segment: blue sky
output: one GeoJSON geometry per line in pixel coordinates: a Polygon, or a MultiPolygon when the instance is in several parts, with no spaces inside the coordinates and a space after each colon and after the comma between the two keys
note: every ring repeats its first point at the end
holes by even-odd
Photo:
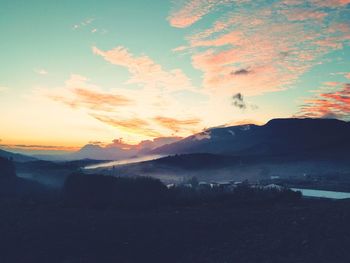
{"type": "Polygon", "coordinates": [[[141,1],[1,1],[0,18],[0,30],[2,37],[0,44],[0,103],[2,128],[0,132],[1,145],[9,147],[19,145],[54,146],[58,149],[73,149],[91,141],[109,142],[116,138],[121,138],[129,143],[137,143],[143,140],[167,136],[186,136],[212,126],[249,122],[262,123],[277,117],[334,117],[344,119],[349,119],[350,25],[350,6],[348,0],[310,1],[293,0],[275,1],[223,0],[141,1]],[[237,108],[236,98],[242,98],[237,108]]]}

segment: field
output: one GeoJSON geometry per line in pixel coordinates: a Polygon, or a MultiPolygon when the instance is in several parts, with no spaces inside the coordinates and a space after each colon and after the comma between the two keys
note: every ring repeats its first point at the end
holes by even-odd
{"type": "Polygon", "coordinates": [[[205,204],[189,207],[165,207],[155,210],[139,211],[124,211],[116,209],[90,209],[66,207],[60,203],[38,203],[14,199],[0,199],[1,214],[0,221],[0,262],[9,263],[45,262],[58,263],[123,262],[205,262],[275,263],[289,262],[346,263],[350,262],[350,201],[304,200],[288,204],[243,205],[205,204]]]}

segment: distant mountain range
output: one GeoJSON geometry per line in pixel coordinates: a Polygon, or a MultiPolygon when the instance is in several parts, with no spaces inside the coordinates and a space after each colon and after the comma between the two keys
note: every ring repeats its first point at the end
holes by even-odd
{"type": "Polygon", "coordinates": [[[183,138],[179,137],[160,137],[152,140],[145,140],[135,145],[125,143],[121,140],[114,140],[112,144],[104,145],[91,143],[87,144],[77,151],[76,152],[60,154],[38,154],[32,155],[38,159],[52,161],[66,161],[86,159],[103,160],[118,160],[125,159],[147,155],[154,149],[161,146],[178,141],[183,138]]]}
{"type": "Polygon", "coordinates": [[[238,156],[255,156],[278,155],[298,155],[310,153],[324,153],[335,152],[340,153],[345,152],[350,153],[350,123],[334,119],[274,119],[262,126],[252,125],[244,125],[211,129],[188,137],[180,141],[159,147],[151,151],[152,154],[161,154],[165,155],[176,154],[199,153],[227,154],[238,156]]]}
{"type": "Polygon", "coordinates": [[[36,158],[29,156],[21,154],[15,153],[10,152],[3,150],[0,149],[0,157],[7,158],[7,159],[11,159],[17,162],[28,162],[37,160],[36,158]]]}
{"type": "Polygon", "coordinates": [[[144,157],[151,155],[167,156],[159,159],[121,165],[112,170],[105,166],[94,172],[112,175],[134,176],[141,175],[157,177],[165,182],[173,183],[188,177],[197,176],[200,180],[209,181],[242,180],[247,179],[251,180],[264,179],[277,175],[284,178],[299,176],[303,177],[305,174],[342,175],[350,173],[350,122],[331,119],[274,119],[261,126],[251,124],[227,127],[214,128],[195,134],[183,139],[170,137],[166,138],[159,138],[152,141],[144,141],[137,145],[131,145],[125,144],[119,140],[110,145],[104,146],[93,144],[86,145],[76,152],[68,154],[35,158],[0,150],[0,157],[12,158],[16,163],[17,169],[20,176],[27,176],[43,181],[47,184],[62,184],[65,176],[80,167],[86,166],[87,162],[101,162],[105,160],[119,160],[135,156],[144,157]],[[75,163],[63,162],[57,163],[38,161],[38,159],[61,161],[86,159],[87,158],[102,161],[85,160],[75,163]]]}
{"type": "MultiPolygon", "coordinates": [[[[303,178],[307,175],[323,176],[329,178],[346,177],[350,172],[350,123],[333,119],[274,119],[262,126],[252,125],[244,125],[228,127],[214,128],[205,131],[188,137],[177,142],[161,146],[149,152],[151,153],[166,156],[160,159],[119,166],[113,171],[113,175],[128,175],[133,176],[137,175],[154,176],[168,183],[177,183],[185,178],[195,176],[202,181],[255,180],[269,179],[271,175],[280,178],[303,178]]],[[[99,172],[110,174],[108,170],[99,172]]]]}
{"type": "Polygon", "coordinates": [[[339,158],[343,154],[350,154],[350,122],[333,119],[299,119],[291,118],[289,119],[274,119],[261,126],[251,124],[227,127],[213,128],[207,130],[182,139],[178,137],[165,137],[152,140],[143,141],[136,145],[131,145],[124,143],[120,140],[116,140],[111,144],[104,146],[97,144],[87,144],[78,151],[73,153],[52,155],[35,155],[32,157],[0,150],[0,156],[11,158],[18,162],[33,161],[39,159],[57,161],[78,160],[82,159],[109,160],[117,160],[129,158],[137,156],[154,155],[165,155],[182,154],[203,153],[218,154],[243,157],[246,156],[262,156],[281,155],[300,156],[304,154],[336,154],[339,158]]]}

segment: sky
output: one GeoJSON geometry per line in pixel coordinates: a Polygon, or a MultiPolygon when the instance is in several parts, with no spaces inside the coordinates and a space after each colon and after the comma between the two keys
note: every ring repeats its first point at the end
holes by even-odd
{"type": "Polygon", "coordinates": [[[151,1],[135,0],[68,1],[32,0],[28,1],[0,0],[0,62],[0,144],[1,148],[58,151],[72,151],[88,143],[108,144],[117,139],[130,145],[160,137],[187,136],[211,127],[249,123],[262,124],[273,118],[306,117],[350,119],[350,0],[282,0],[278,1],[234,0],[155,0],[151,1]]]}

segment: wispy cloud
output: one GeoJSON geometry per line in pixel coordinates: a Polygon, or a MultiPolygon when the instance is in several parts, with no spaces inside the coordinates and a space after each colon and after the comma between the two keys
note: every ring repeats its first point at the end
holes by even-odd
{"type": "Polygon", "coordinates": [[[19,151],[17,150],[32,151],[74,151],[79,149],[76,147],[65,146],[53,145],[47,145],[29,144],[0,144],[0,147],[10,150],[14,150],[19,151]]]}
{"type": "Polygon", "coordinates": [[[153,119],[158,123],[158,124],[176,133],[181,131],[184,130],[194,131],[198,130],[198,126],[201,122],[200,119],[195,118],[189,119],[179,119],[167,117],[159,116],[158,116],[153,119]]]}
{"type": "Polygon", "coordinates": [[[118,107],[132,104],[132,100],[120,94],[117,94],[113,92],[107,92],[103,91],[96,86],[89,83],[88,79],[82,76],[78,75],[72,75],[69,80],[66,81],[66,86],[61,89],[47,92],[46,96],[53,100],[61,102],[74,108],[86,108],[90,110],[109,111],[115,110],[118,107]]]}
{"type": "Polygon", "coordinates": [[[75,30],[77,30],[84,27],[91,25],[95,20],[95,18],[91,17],[90,18],[86,18],[86,19],[78,23],[73,25],[72,29],[75,30]]]}
{"type": "Polygon", "coordinates": [[[327,13],[321,11],[305,9],[306,8],[293,8],[295,9],[290,9],[282,10],[281,13],[286,16],[288,20],[293,21],[297,21],[314,20],[318,20],[320,23],[327,15],[327,13]]]}
{"type": "Polygon", "coordinates": [[[44,69],[34,69],[34,72],[40,75],[47,75],[48,73],[48,71],[44,69]]]}
{"type": "Polygon", "coordinates": [[[178,119],[174,116],[187,116],[187,114],[182,113],[181,106],[170,96],[166,94],[160,97],[157,90],[142,89],[134,90],[123,88],[108,90],[103,89],[91,83],[88,78],[80,75],[73,75],[66,81],[64,86],[54,89],[38,89],[37,94],[45,97],[74,109],[84,112],[89,116],[103,123],[115,128],[119,131],[132,137],[151,138],[167,136],[173,136],[174,132],[179,136],[184,136],[188,135],[193,131],[197,131],[202,128],[198,125],[201,120],[194,118],[186,118],[178,119]],[[162,118],[158,116],[160,112],[169,116],[168,118],[162,118]]]}
{"type": "Polygon", "coordinates": [[[145,120],[139,118],[125,119],[120,119],[119,117],[115,118],[109,116],[99,115],[93,114],[92,116],[98,120],[102,122],[122,130],[132,134],[140,134],[144,136],[151,137],[158,137],[163,135],[151,127],[150,123],[149,123],[145,120]]]}
{"type": "Polygon", "coordinates": [[[344,6],[350,3],[350,0],[311,0],[311,4],[312,3],[318,6],[323,7],[337,8],[338,7],[344,6]]]}
{"type": "Polygon", "coordinates": [[[182,28],[187,27],[193,24],[198,21],[204,16],[210,12],[218,6],[230,2],[230,0],[184,0],[180,1],[174,1],[174,6],[172,11],[168,18],[170,24],[175,27],[182,28]]]}
{"type": "Polygon", "coordinates": [[[79,31],[79,30],[87,32],[94,34],[98,34],[103,35],[107,33],[108,32],[105,28],[99,27],[98,26],[96,22],[97,19],[94,17],[89,17],[91,18],[86,18],[86,19],[78,23],[73,25],[72,28],[75,31],[79,31]]]}
{"type": "Polygon", "coordinates": [[[335,118],[346,119],[350,118],[350,83],[338,83],[337,87],[332,85],[332,90],[327,92],[320,90],[318,95],[314,98],[306,99],[300,109],[300,112],[296,115],[299,117],[335,118]]]}
{"type": "Polygon", "coordinates": [[[196,89],[192,85],[191,81],[184,73],[181,69],[166,70],[149,57],[145,55],[136,56],[131,53],[125,48],[121,46],[119,46],[111,50],[103,51],[94,46],[92,49],[94,54],[101,56],[107,61],[113,64],[127,68],[131,76],[127,83],[128,84],[137,84],[149,89],[156,89],[160,92],[164,91],[167,92],[171,92],[181,90],[192,90],[196,89]]]}
{"type": "MultiPolygon", "coordinates": [[[[348,1],[312,1],[308,4],[304,1],[292,0],[268,2],[246,0],[229,3],[232,7],[216,20],[211,27],[199,30],[187,36],[188,45],[175,48],[175,52],[190,52],[193,66],[203,73],[203,87],[211,92],[229,94],[237,93],[243,91],[247,96],[283,90],[291,86],[303,74],[318,63],[327,54],[335,50],[341,49],[350,42],[350,27],[339,15],[339,8],[344,8],[348,1]],[[329,10],[321,7],[331,7],[329,10]]],[[[214,7],[229,2],[225,1],[186,1],[182,7],[172,12],[169,20],[171,24],[185,27],[197,21],[206,14],[212,11],[214,7]]]]}

